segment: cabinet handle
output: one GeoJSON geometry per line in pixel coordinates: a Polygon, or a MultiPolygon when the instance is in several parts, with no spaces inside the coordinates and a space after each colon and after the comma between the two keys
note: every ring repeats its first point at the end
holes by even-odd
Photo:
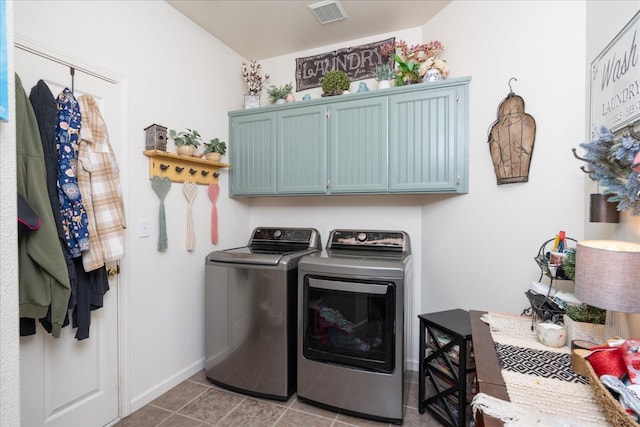
{"type": "Polygon", "coordinates": [[[461,102],[459,101],[461,101],[459,96],[456,96],[456,102],[459,103],[461,102]]]}
{"type": "Polygon", "coordinates": [[[327,180],[326,187],[327,190],[331,188],[331,185],[330,180],[327,180]]]}

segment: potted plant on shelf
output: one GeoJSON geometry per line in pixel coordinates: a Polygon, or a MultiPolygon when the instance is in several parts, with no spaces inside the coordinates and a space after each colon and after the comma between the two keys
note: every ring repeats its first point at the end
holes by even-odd
{"type": "Polygon", "coordinates": [[[391,87],[391,81],[394,76],[394,72],[389,64],[386,63],[382,64],[376,65],[375,70],[375,78],[378,83],[378,88],[382,89],[391,87]]]}
{"type": "Polygon", "coordinates": [[[332,70],[327,73],[324,77],[322,81],[323,97],[328,96],[339,95],[348,90],[350,86],[350,81],[349,77],[346,72],[339,70],[332,70]]]}
{"type": "Polygon", "coordinates": [[[169,135],[174,141],[177,151],[178,155],[192,156],[197,148],[202,144],[201,136],[198,131],[187,128],[186,131],[178,132],[172,129],[170,130],[169,135]]]}
{"type": "Polygon", "coordinates": [[[227,149],[226,145],[224,141],[220,141],[219,138],[215,138],[207,142],[204,143],[205,149],[204,147],[204,152],[206,159],[215,162],[219,162],[222,156],[226,154],[226,149],[227,149]]]}
{"type": "Polygon", "coordinates": [[[285,103],[288,96],[291,94],[293,87],[292,83],[288,83],[279,87],[272,85],[267,88],[267,93],[272,103],[279,104],[285,103]]]}

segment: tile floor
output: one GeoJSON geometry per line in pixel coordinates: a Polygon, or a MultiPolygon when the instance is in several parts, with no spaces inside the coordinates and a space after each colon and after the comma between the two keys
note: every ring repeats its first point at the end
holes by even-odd
{"type": "MultiPolygon", "coordinates": [[[[296,398],[295,394],[286,402],[259,399],[227,391],[208,382],[203,370],[134,413],[117,423],[117,427],[200,427],[221,426],[254,427],[381,427],[394,425],[339,414],[300,402],[296,398]]],[[[417,374],[412,371],[408,398],[406,403],[403,427],[428,427],[439,426],[438,422],[427,413],[421,415],[417,410],[418,394],[417,374]]]]}

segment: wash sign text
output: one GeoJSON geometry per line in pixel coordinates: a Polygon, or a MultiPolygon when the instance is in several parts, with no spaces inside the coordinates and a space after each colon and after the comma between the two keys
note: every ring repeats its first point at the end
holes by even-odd
{"type": "Polygon", "coordinates": [[[598,136],[600,126],[605,126],[610,130],[614,132],[632,124],[640,119],[640,12],[638,12],[624,28],[591,64],[591,123],[590,123],[592,138],[598,136]]]}

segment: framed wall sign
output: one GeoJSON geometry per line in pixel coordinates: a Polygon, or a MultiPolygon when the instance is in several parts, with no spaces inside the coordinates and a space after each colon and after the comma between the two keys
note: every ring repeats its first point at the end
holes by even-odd
{"type": "Polygon", "coordinates": [[[640,119],[640,46],[640,12],[638,12],[622,30],[596,58],[591,64],[590,130],[592,139],[598,136],[600,126],[605,126],[613,132],[632,124],[640,119]]]}
{"type": "MultiPolygon", "coordinates": [[[[385,59],[380,53],[380,48],[386,44],[393,44],[396,38],[390,38],[385,40],[337,50],[307,57],[300,58],[296,58],[296,91],[299,91],[321,86],[322,80],[326,73],[332,70],[340,70],[347,73],[351,81],[361,80],[374,77],[376,65],[383,63],[385,59]]],[[[388,63],[393,66],[393,58],[387,58],[388,63]]]]}

